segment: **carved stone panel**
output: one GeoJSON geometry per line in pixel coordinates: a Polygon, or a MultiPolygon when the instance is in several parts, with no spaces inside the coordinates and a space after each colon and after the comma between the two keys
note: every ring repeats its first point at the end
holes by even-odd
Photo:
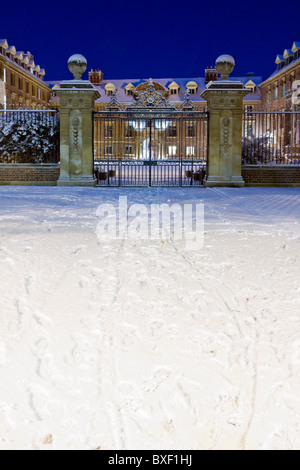
{"type": "Polygon", "coordinates": [[[79,110],[72,110],[70,114],[70,158],[70,169],[71,175],[76,177],[80,177],[81,173],[82,145],[82,118],[81,114],[79,110]]]}

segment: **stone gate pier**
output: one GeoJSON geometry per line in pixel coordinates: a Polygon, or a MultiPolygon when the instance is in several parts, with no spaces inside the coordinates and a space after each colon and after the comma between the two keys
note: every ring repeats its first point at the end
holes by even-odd
{"type": "Polygon", "coordinates": [[[242,135],[243,103],[243,97],[250,92],[246,89],[240,81],[228,80],[229,74],[233,71],[235,64],[233,57],[226,55],[222,55],[216,61],[216,69],[221,76],[222,80],[211,82],[205,91],[201,95],[207,102],[207,107],[209,115],[208,132],[208,151],[207,176],[204,185],[208,187],[220,186],[241,187],[245,185],[242,175],[242,161],[241,157],[242,135]]]}
{"type": "Polygon", "coordinates": [[[69,58],[68,65],[70,71],[74,76],[74,80],[64,81],[60,84],[60,88],[55,90],[60,99],[60,175],[57,184],[59,186],[95,186],[96,182],[94,178],[93,139],[93,121],[92,114],[95,100],[100,97],[99,93],[88,80],[82,80],[81,77],[87,67],[87,60],[81,55],[77,54],[69,58]]]}

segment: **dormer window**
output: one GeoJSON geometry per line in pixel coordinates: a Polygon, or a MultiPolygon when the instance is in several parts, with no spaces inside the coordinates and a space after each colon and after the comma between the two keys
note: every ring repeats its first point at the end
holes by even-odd
{"type": "Polygon", "coordinates": [[[193,81],[191,81],[187,83],[186,87],[189,91],[191,95],[192,95],[196,94],[198,89],[198,85],[193,81]]]}
{"type": "Polygon", "coordinates": [[[125,88],[125,94],[128,96],[133,96],[135,88],[133,84],[129,83],[131,84],[126,85],[125,88]]]}
{"type": "Polygon", "coordinates": [[[168,86],[170,94],[171,95],[178,95],[180,90],[180,88],[178,84],[174,81],[168,86]]]}
{"type": "Polygon", "coordinates": [[[6,54],[10,60],[14,60],[14,56],[16,55],[16,48],[13,46],[11,46],[6,50],[6,54]]]}
{"type": "Polygon", "coordinates": [[[245,84],[245,88],[250,90],[252,92],[250,93],[255,93],[256,88],[256,84],[251,80],[250,80],[245,84]]]}
{"type": "Polygon", "coordinates": [[[277,55],[275,62],[277,65],[277,72],[281,70],[285,65],[285,60],[283,56],[281,55],[277,55]]]}
{"type": "Polygon", "coordinates": [[[300,42],[294,42],[291,51],[292,49],[293,55],[294,53],[293,57],[293,60],[296,60],[300,58],[300,42]]]}
{"type": "Polygon", "coordinates": [[[112,96],[113,93],[116,92],[116,88],[114,84],[110,83],[109,83],[105,85],[105,92],[106,96],[112,96]]]}
{"type": "Polygon", "coordinates": [[[285,60],[285,65],[289,65],[293,60],[293,52],[291,50],[287,49],[284,52],[283,57],[285,60]]]}
{"type": "Polygon", "coordinates": [[[0,42],[0,53],[4,55],[5,55],[6,48],[7,50],[8,48],[9,47],[6,39],[1,39],[0,42]]]}

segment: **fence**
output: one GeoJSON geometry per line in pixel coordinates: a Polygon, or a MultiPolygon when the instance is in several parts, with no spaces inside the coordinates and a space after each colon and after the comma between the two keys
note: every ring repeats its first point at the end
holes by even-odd
{"type": "Polygon", "coordinates": [[[48,108],[49,109],[0,109],[0,164],[24,164],[59,163],[59,135],[58,114],[56,110],[48,108]]]}
{"type": "Polygon", "coordinates": [[[242,162],[245,165],[287,165],[300,164],[300,111],[277,111],[255,110],[248,106],[244,113],[243,122],[242,162]]]}

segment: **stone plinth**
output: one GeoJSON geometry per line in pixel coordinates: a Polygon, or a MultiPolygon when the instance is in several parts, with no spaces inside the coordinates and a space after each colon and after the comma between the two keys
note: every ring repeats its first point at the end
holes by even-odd
{"type": "MultiPolygon", "coordinates": [[[[225,79],[218,81],[214,81],[210,85],[201,95],[207,102],[207,106],[209,115],[208,132],[208,155],[207,176],[204,184],[206,187],[217,186],[222,186],[241,187],[245,185],[242,175],[242,162],[241,157],[242,135],[243,103],[243,97],[250,92],[244,88],[241,82],[225,79]]],[[[233,62],[228,64],[228,68],[223,75],[228,76],[228,72],[234,68],[234,59],[233,62]]],[[[220,74],[223,70],[219,71],[220,65],[216,61],[216,67],[220,74]]],[[[231,56],[220,56],[226,58],[231,56]]],[[[225,68],[224,64],[221,65],[225,68]]]]}
{"type": "MultiPolygon", "coordinates": [[[[101,96],[89,81],[81,80],[78,74],[76,79],[68,81],[65,81],[60,84],[60,88],[55,90],[60,99],[60,175],[57,186],[95,186],[94,172],[93,145],[93,119],[92,114],[95,100],[101,96]]],[[[75,76],[74,70],[69,66],[70,69],[75,76]]],[[[82,70],[82,64],[80,66],[82,70]]]]}

